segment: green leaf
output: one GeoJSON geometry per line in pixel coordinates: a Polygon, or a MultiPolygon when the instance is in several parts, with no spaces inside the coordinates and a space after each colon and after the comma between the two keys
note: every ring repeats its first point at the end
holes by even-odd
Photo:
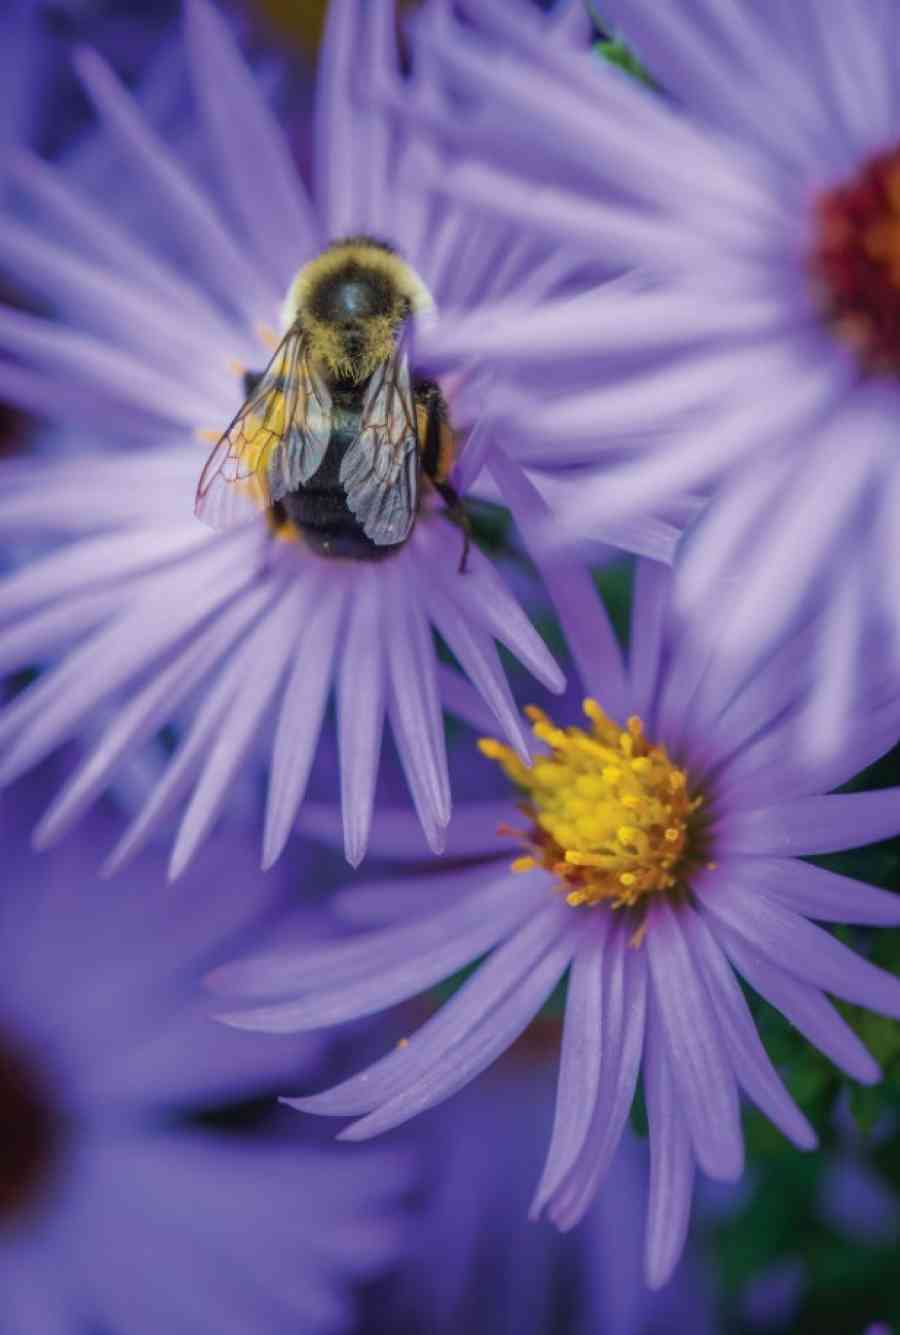
{"type": "Polygon", "coordinates": [[[622,70],[642,84],[652,89],[657,87],[653,78],[627,46],[618,36],[611,39],[598,41],[595,45],[595,50],[601,57],[622,70]]]}

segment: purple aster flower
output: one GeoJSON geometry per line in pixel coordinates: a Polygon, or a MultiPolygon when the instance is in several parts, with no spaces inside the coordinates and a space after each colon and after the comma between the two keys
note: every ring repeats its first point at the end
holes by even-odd
{"type": "MultiPolygon", "coordinates": [[[[496,311],[434,331],[431,355],[497,358],[582,384],[560,407],[523,392],[512,415],[530,459],[567,457],[579,469],[578,488],[559,500],[558,532],[587,532],[665,502],[676,490],[714,492],[715,500],[683,552],[681,594],[685,605],[701,605],[715,583],[728,579],[737,594],[729,639],[739,657],[763,637],[770,641],[824,597],[832,599],[832,617],[822,631],[823,719],[832,718],[858,663],[860,636],[883,618],[897,658],[900,594],[896,515],[900,486],[896,432],[900,362],[900,130],[896,7],[889,2],[837,7],[811,0],[783,6],[713,0],[659,4],[649,0],[613,0],[601,6],[670,96],[662,96],[596,58],[559,46],[548,47],[499,0],[463,0],[462,11],[479,15],[476,25],[432,24],[436,51],[456,88],[479,103],[479,88],[490,89],[491,116],[468,119],[469,145],[482,161],[461,161],[446,178],[445,188],[564,245],[634,267],[640,277],[628,288],[583,294],[532,313],[496,311]],[[503,37],[505,59],[477,38],[486,18],[503,37]]],[[[839,723],[813,730],[812,744],[824,751],[842,735],[839,723]]],[[[445,117],[444,136],[460,133],[445,117]]]]}
{"type": "MultiPolygon", "coordinates": [[[[362,923],[389,908],[396,922],[336,944],[269,952],[217,971],[212,985],[248,1006],[225,1018],[242,1028],[276,1032],[307,1030],[381,1010],[486,957],[455,995],[401,1047],[331,1091],[296,1100],[296,1107],[323,1114],[361,1117],[340,1134],[358,1141],[396,1126],[455,1092],[494,1061],[528,1025],[565,974],[569,973],[555,1124],[532,1210],[569,1229],[584,1216],[607,1174],[642,1071],[650,1131],[651,1178],[645,1267],[651,1286],[665,1282],[680,1255],[689,1217],[695,1164],[713,1179],[737,1180],[744,1166],[738,1090],[747,1094],[795,1145],[810,1150],[816,1138],[765,1054],[737,975],[778,1009],[838,1066],[863,1083],[879,1079],[878,1065],[824,994],[900,1017],[900,983],[811,922],[900,923],[900,897],[804,862],[803,858],[895,835],[900,826],[897,789],[828,795],[885,750],[896,733],[900,700],[871,698],[843,755],[826,763],[797,753],[815,677],[808,647],[817,627],[809,625],[760,666],[737,669],[733,657],[713,654],[702,628],[671,606],[672,574],[660,564],[644,562],[637,571],[629,662],[624,664],[601,606],[585,597],[579,619],[585,645],[606,646],[593,673],[587,652],[579,659],[587,724],[562,728],[537,709],[530,711],[541,753],[527,765],[504,743],[485,740],[481,749],[511,778],[519,798],[470,804],[451,826],[447,852],[458,861],[451,870],[401,876],[347,893],[346,904],[362,923]],[[520,846],[512,865],[503,850],[512,837],[520,846]]],[[[380,826],[379,851],[398,858],[419,856],[410,823],[396,813],[380,826]]]]}
{"type": "MultiPolygon", "coordinates": [[[[46,438],[42,457],[11,466],[3,475],[0,527],[16,550],[35,559],[0,585],[1,669],[46,668],[0,715],[1,780],[8,782],[91,722],[99,738],[40,826],[41,845],[69,828],[138,746],[167,728],[178,747],[111,858],[119,866],[174,809],[180,816],[170,871],[183,870],[228,802],[237,777],[262,755],[271,761],[262,855],[267,866],[280,855],[304,795],[331,694],[335,699],[348,858],[356,864],[365,852],[386,717],[429,843],[439,850],[451,809],[441,705],[479,721],[487,711],[524,755],[528,747],[497,653],[498,640],[551,689],[561,689],[562,674],[489,560],[474,548],[460,574],[461,536],[429,492],[407,543],[383,562],[335,560],[312,551],[289,522],[274,528],[260,515],[223,534],[211,534],[190,512],[209,441],[198,445],[196,430],[218,436],[242,403],[244,377],[265,365],[285,292],[301,266],[336,238],[362,232],[395,244],[442,310],[496,294],[548,257],[546,244],[517,241],[510,228],[434,200],[426,188],[442,164],[412,122],[396,130],[386,111],[358,105],[360,91],[406,93],[394,50],[392,5],[333,4],[321,65],[315,127],[317,175],[314,204],[296,173],[287,144],[245,68],[222,19],[204,0],[189,0],[184,41],[194,97],[190,134],[174,145],[162,141],[138,105],[95,52],[76,52],[79,73],[116,154],[103,174],[102,200],[79,179],[21,152],[13,157],[10,176],[29,209],[27,226],[11,215],[0,222],[0,258],[60,313],[58,322],[13,309],[0,312],[0,390],[17,402],[96,436],[100,450],[46,438]],[[132,232],[110,207],[110,176],[119,195],[142,201],[142,229],[132,232]],[[437,664],[432,631],[439,633],[468,677],[437,664]]],[[[456,483],[461,490],[481,465],[479,441],[470,438],[456,483]]],[[[559,279],[557,268],[534,276],[534,296],[559,279]]],[[[429,87],[424,73],[410,94],[410,116],[429,87]]],[[[514,481],[527,489],[527,476],[510,461],[514,481]]]]}
{"type": "Polygon", "coordinates": [[[267,1093],[286,1079],[288,1070],[318,1061],[320,1043],[277,1042],[266,1049],[222,1040],[195,988],[199,972],[249,936],[277,888],[267,877],[265,897],[246,846],[228,838],[204,854],[188,884],[176,894],[160,882],[159,859],[140,859],[126,883],[96,881],[94,840],[107,834],[104,821],[91,821],[66,855],[35,859],[21,837],[21,815],[35,800],[20,793],[0,806],[3,844],[0,956],[0,1280],[3,1331],[11,1335],[76,1335],[87,1327],[136,1335],[157,1331],[330,1332],[346,1329],[355,1317],[354,1285],[382,1272],[400,1256],[406,1229],[399,1210],[409,1168],[397,1150],[354,1160],[290,1133],[280,1121],[255,1135],[227,1134],[179,1115],[267,1093]]]}

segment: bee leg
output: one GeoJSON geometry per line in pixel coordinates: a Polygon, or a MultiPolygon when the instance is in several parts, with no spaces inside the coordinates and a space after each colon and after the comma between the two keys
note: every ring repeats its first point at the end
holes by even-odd
{"type": "Polygon", "coordinates": [[[463,548],[458,569],[459,574],[465,573],[471,542],[471,522],[458,493],[448,482],[434,482],[435,488],[446,506],[446,516],[449,521],[461,529],[463,533],[463,548]]]}

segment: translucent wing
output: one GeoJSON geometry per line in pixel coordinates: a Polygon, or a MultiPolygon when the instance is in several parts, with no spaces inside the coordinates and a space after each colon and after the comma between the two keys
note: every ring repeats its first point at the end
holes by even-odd
{"type": "Polygon", "coordinates": [[[407,360],[403,351],[399,351],[374,373],[363,402],[360,433],[345,454],[341,464],[340,481],[346,492],[347,505],[374,544],[384,546],[400,543],[409,535],[416,511],[419,460],[415,410],[407,360]]]}
{"type": "Polygon", "coordinates": [[[305,483],[319,469],[330,439],[332,419],[331,397],[326,385],[310,364],[302,330],[295,325],[284,337],[259,382],[211,452],[198,483],[195,501],[195,514],[214,529],[226,528],[243,521],[305,483]]]}

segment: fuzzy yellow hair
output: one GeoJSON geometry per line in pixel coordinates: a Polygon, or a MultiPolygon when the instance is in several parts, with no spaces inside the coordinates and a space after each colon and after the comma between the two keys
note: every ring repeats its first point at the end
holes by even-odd
{"type": "Polygon", "coordinates": [[[310,351],[335,376],[365,379],[391,355],[398,326],[407,312],[421,313],[433,307],[433,301],[427,288],[415,270],[396,254],[377,243],[361,237],[334,244],[301,268],[293,279],[282,309],[283,326],[287,329],[299,319],[309,340],[310,351]],[[313,297],[321,285],[349,264],[355,264],[362,269],[375,270],[381,275],[393,297],[392,307],[388,314],[368,317],[365,322],[365,350],[360,358],[352,361],[347,357],[340,331],[335,325],[315,316],[313,297]]]}

